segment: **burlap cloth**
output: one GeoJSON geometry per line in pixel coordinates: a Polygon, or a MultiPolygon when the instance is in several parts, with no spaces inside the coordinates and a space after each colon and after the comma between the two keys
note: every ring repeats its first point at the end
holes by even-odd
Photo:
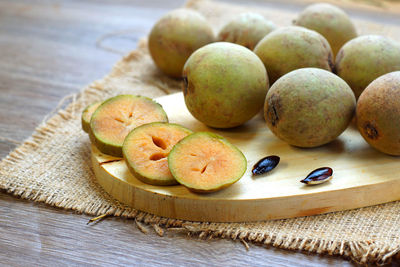
{"type": "MultiPolygon", "coordinates": [[[[80,115],[83,108],[89,104],[119,94],[141,94],[151,97],[156,97],[171,92],[177,92],[180,87],[179,82],[168,78],[157,70],[150,59],[145,40],[141,40],[137,50],[132,52],[115,65],[111,73],[102,79],[91,84],[80,93],[69,98],[70,102],[65,108],[60,110],[37,128],[31,137],[0,162],[0,187],[10,193],[19,197],[95,216],[105,214],[134,218],[139,222],[158,225],[165,228],[178,227],[194,235],[238,239],[249,242],[261,243],[287,249],[308,251],[323,254],[341,255],[362,263],[374,263],[381,264],[389,262],[400,250],[400,202],[396,202],[354,210],[301,218],[250,223],[197,223],[159,217],[132,209],[121,204],[114,200],[97,185],[90,165],[90,144],[87,135],[81,130],[80,115]]],[[[209,19],[216,30],[233,15],[252,9],[222,3],[205,1],[191,1],[186,5],[201,12],[209,19]]],[[[293,13],[273,9],[265,10],[255,7],[254,9],[272,19],[279,25],[288,25],[294,17],[293,13]]],[[[383,32],[385,28],[365,21],[355,20],[361,32],[383,32]]],[[[385,35],[395,35],[391,30],[386,30],[385,35]]]]}

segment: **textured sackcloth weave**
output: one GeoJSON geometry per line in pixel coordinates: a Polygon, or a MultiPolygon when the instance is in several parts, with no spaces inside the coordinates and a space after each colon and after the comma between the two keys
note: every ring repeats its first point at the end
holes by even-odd
{"type": "MultiPolygon", "coordinates": [[[[219,237],[265,244],[287,249],[307,251],[322,254],[342,255],[360,263],[374,263],[381,264],[389,262],[400,250],[400,202],[396,202],[349,211],[309,217],[252,223],[198,223],[158,217],[129,208],[115,201],[97,185],[90,164],[90,144],[87,135],[81,130],[80,119],[81,112],[86,105],[119,94],[128,93],[157,97],[169,92],[177,92],[181,86],[178,81],[169,79],[156,69],[147,50],[146,40],[141,40],[137,50],[132,52],[117,63],[110,74],[104,78],[91,84],[80,93],[70,97],[70,103],[38,127],[30,138],[0,162],[0,187],[10,193],[19,197],[95,216],[104,214],[134,218],[139,222],[167,228],[171,227],[178,228],[201,237],[219,237]]],[[[197,0],[189,2],[186,6],[202,12],[218,30],[224,22],[236,14],[251,9],[222,3],[197,0]]],[[[272,9],[266,10],[254,7],[253,9],[271,18],[279,25],[289,25],[295,14],[272,9]]],[[[389,35],[398,34],[366,21],[356,20],[356,24],[362,33],[373,32],[389,35]]]]}

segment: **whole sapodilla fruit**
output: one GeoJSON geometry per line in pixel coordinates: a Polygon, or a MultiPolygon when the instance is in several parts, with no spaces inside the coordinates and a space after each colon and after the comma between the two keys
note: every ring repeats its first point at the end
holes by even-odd
{"type": "Polygon", "coordinates": [[[262,38],[272,31],[276,29],[276,25],[259,14],[250,12],[241,14],[233,19],[224,26],[221,30],[218,35],[218,40],[223,41],[235,43],[246,47],[252,50],[262,38]]]}
{"type": "Polygon", "coordinates": [[[372,82],[363,92],[358,99],[356,112],[357,126],[361,134],[364,138],[371,146],[380,151],[387,154],[399,156],[400,154],[400,70],[383,75],[372,82]]]}
{"type": "Polygon", "coordinates": [[[226,42],[218,42],[204,46],[193,53],[189,58],[184,67],[183,74],[183,89],[186,106],[192,115],[206,125],[217,128],[229,128],[241,125],[250,119],[259,112],[262,107],[268,88],[268,78],[266,70],[260,59],[250,50],[242,46],[226,42]]]}
{"type": "Polygon", "coordinates": [[[323,36],[316,32],[302,27],[294,26],[290,26],[277,29],[264,37],[257,45],[254,50],[254,51],[262,60],[268,72],[271,84],[283,75],[293,70],[301,68],[310,67],[320,68],[331,71],[333,67],[333,55],[329,43],[323,36]]]}
{"type": "Polygon", "coordinates": [[[293,23],[296,25],[301,26],[316,31],[325,37],[329,43],[332,49],[334,55],[336,55],[341,47],[348,41],[358,36],[355,27],[347,14],[341,9],[333,5],[326,3],[316,3],[318,4],[313,4],[307,7],[300,13],[298,17],[293,23]]]}
{"type": "Polygon", "coordinates": [[[166,74],[172,77],[181,77],[183,66],[188,58],[194,51],[203,46],[214,41],[214,34],[211,27],[203,16],[197,12],[186,9],[177,9],[163,16],[153,27],[150,34],[148,44],[151,56],[158,67],[166,74]]]}
{"type": "Polygon", "coordinates": [[[335,65],[336,73],[350,85],[356,96],[358,98],[364,89],[375,79],[384,74],[398,70],[400,70],[400,44],[388,38],[377,35],[367,35],[358,37],[348,42],[342,47],[337,55],[335,65]]]}
{"type": "Polygon", "coordinates": [[[266,97],[264,111],[267,124],[271,131],[278,137],[289,144],[300,147],[316,147],[327,143],[333,140],[345,130],[351,121],[354,113],[356,103],[354,94],[348,85],[342,79],[330,72],[316,68],[303,68],[291,72],[285,75],[275,82],[270,88],[266,97]]]}

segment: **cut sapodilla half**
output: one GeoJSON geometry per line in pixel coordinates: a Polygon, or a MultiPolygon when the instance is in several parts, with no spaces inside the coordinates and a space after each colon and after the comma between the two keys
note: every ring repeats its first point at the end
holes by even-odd
{"type": "Polygon", "coordinates": [[[205,132],[197,132],[186,137],[176,144],[168,156],[168,164],[171,172],[175,179],[181,184],[185,186],[190,190],[195,192],[204,193],[216,191],[224,188],[238,181],[244,174],[247,168],[247,161],[244,155],[239,149],[222,137],[213,133],[205,132]]]}
{"type": "Polygon", "coordinates": [[[83,110],[81,118],[82,129],[87,133],[91,132],[90,131],[90,121],[92,116],[96,109],[100,106],[102,102],[101,101],[89,105],[83,110]]]}
{"type": "Polygon", "coordinates": [[[160,122],[155,122],[140,126],[131,131],[125,139],[122,150],[124,158],[129,169],[136,178],[146,183],[154,185],[170,185],[177,184],[168,167],[168,162],[167,158],[170,151],[176,143],[188,135],[192,133],[192,131],[177,124],[164,123],[160,122]]]}
{"type": "Polygon", "coordinates": [[[122,157],[122,145],[125,138],[132,129],[144,124],[154,122],[168,122],[167,116],[161,105],[146,97],[130,95],[121,95],[111,98],[102,103],[93,114],[90,121],[90,133],[91,140],[94,144],[102,153],[118,157],[122,157]]]}

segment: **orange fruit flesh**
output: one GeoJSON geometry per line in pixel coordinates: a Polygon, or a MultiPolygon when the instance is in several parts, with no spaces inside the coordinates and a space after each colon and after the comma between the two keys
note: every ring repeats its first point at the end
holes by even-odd
{"type": "Polygon", "coordinates": [[[85,108],[85,109],[82,114],[82,127],[86,133],[87,132],[90,130],[90,121],[93,114],[96,110],[101,104],[103,102],[97,102],[95,103],[94,103],[85,108]]]}
{"type": "Polygon", "coordinates": [[[122,145],[125,138],[131,130],[143,124],[158,121],[166,121],[166,117],[164,112],[160,112],[161,107],[149,99],[138,97],[127,97],[121,96],[114,100],[106,103],[100,106],[100,110],[96,110],[94,117],[91,121],[92,130],[96,137],[97,138],[102,140],[107,143],[115,145],[122,145]]]}
{"type": "Polygon", "coordinates": [[[237,181],[245,172],[247,165],[245,157],[237,148],[223,140],[216,138],[211,138],[207,135],[199,135],[195,138],[188,137],[178,144],[170,158],[170,167],[176,179],[184,185],[192,189],[202,191],[215,191],[237,181]]]}
{"type": "Polygon", "coordinates": [[[165,123],[151,123],[142,126],[136,129],[127,136],[123,146],[124,156],[128,163],[138,175],[152,180],[156,179],[167,180],[171,180],[176,183],[168,167],[168,163],[167,158],[170,151],[176,143],[191,133],[191,131],[178,125],[165,123]]]}

